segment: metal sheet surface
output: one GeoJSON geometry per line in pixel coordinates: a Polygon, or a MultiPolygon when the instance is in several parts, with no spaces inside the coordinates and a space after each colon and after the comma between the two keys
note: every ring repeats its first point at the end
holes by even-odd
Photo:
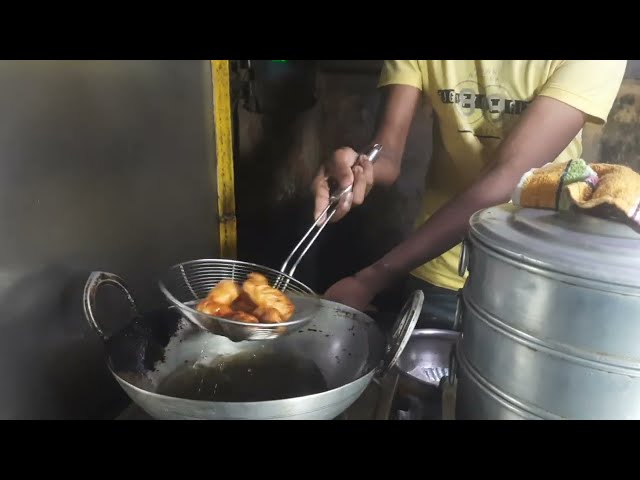
{"type": "Polygon", "coordinates": [[[0,419],[33,418],[91,418],[121,398],[122,393],[106,370],[101,344],[86,327],[81,306],[82,289],[90,270],[118,271],[126,277],[143,308],[154,306],[162,299],[153,279],[172,263],[217,253],[215,172],[211,107],[211,82],[209,61],[4,61],[0,63],[0,307],[0,375],[7,387],[0,394],[0,419]]]}

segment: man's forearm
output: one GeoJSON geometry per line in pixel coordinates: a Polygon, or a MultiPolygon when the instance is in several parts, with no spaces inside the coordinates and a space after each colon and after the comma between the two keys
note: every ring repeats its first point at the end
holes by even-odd
{"type": "Polygon", "coordinates": [[[545,97],[538,97],[527,109],[523,116],[497,150],[494,161],[474,184],[442,207],[405,241],[391,251],[380,260],[357,274],[375,293],[383,290],[395,280],[407,274],[420,265],[446,252],[462,241],[468,229],[469,219],[475,212],[507,201],[521,176],[528,170],[554,160],[580,131],[584,124],[586,117],[584,113],[564,103],[545,97]]]}
{"type": "Polygon", "coordinates": [[[510,172],[497,168],[491,170],[479,181],[440,209],[404,241],[379,260],[356,275],[361,278],[377,292],[382,291],[398,279],[403,277],[422,264],[446,252],[462,241],[468,229],[470,217],[479,210],[508,201],[511,193],[511,186],[517,182],[510,172]]]}
{"type": "Polygon", "coordinates": [[[374,185],[385,186],[393,184],[399,176],[402,158],[407,137],[416,111],[423,93],[419,89],[412,86],[398,84],[382,88],[382,98],[381,108],[376,122],[375,131],[370,147],[374,144],[382,144],[382,150],[374,167],[374,185]]]}
{"type": "Polygon", "coordinates": [[[374,142],[371,144],[379,143],[382,145],[382,149],[373,166],[374,176],[374,186],[389,186],[393,184],[399,176],[400,172],[401,157],[402,153],[393,147],[385,145],[380,142],[374,142]]]}

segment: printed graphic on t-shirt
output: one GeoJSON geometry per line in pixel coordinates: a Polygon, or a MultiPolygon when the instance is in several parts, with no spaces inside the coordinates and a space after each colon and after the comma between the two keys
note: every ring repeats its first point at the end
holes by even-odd
{"type": "Polygon", "coordinates": [[[518,100],[511,96],[506,88],[498,84],[482,85],[478,82],[473,80],[466,80],[451,88],[438,90],[437,93],[442,104],[456,109],[459,126],[458,132],[462,134],[471,134],[479,138],[496,139],[503,138],[505,131],[509,130],[515,120],[526,108],[531,101],[518,100]]]}

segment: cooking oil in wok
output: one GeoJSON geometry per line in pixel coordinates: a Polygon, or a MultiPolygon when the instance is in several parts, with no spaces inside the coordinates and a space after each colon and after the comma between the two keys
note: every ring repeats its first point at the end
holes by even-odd
{"type": "Polygon", "coordinates": [[[186,366],[177,370],[165,378],[158,387],[157,393],[169,396],[187,399],[220,402],[256,402],[292,398],[319,393],[327,390],[328,386],[321,371],[313,361],[281,354],[251,352],[232,356],[210,366],[186,366]]]}

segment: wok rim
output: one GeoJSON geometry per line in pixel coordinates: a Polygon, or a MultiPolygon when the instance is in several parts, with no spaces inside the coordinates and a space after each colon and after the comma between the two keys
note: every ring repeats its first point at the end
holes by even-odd
{"type": "Polygon", "coordinates": [[[354,380],[339,387],[333,389],[310,395],[282,399],[253,402],[218,402],[203,400],[196,400],[177,397],[173,397],[156,393],[134,385],[117,374],[114,370],[110,361],[107,366],[109,370],[116,380],[125,384],[134,391],[156,399],[178,400],[179,401],[197,405],[208,405],[241,406],[264,406],[284,403],[289,402],[297,402],[303,399],[317,398],[329,395],[338,391],[346,388],[364,379],[369,376],[369,380],[366,384],[370,384],[373,378],[380,370],[379,366],[373,367],[366,373],[354,380]]]}

